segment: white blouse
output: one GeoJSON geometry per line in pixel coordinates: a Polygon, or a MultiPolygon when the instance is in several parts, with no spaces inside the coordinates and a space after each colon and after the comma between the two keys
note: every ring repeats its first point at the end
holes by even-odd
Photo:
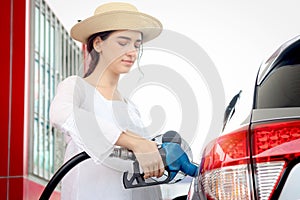
{"type": "Polygon", "coordinates": [[[52,125],[65,135],[66,148],[65,157],[65,161],[84,150],[91,158],[75,166],[62,180],[61,200],[105,200],[109,199],[116,200],[131,200],[150,199],[157,200],[161,199],[160,186],[153,186],[144,188],[128,189],[124,189],[122,178],[124,171],[132,171],[132,161],[126,161],[116,158],[109,157],[113,150],[115,142],[123,131],[129,130],[150,139],[145,130],[140,118],[137,108],[129,100],[120,101],[108,100],[103,97],[100,92],[82,78],[78,76],[70,76],[60,83],[57,89],[57,93],[50,106],[50,120],[52,125]]]}

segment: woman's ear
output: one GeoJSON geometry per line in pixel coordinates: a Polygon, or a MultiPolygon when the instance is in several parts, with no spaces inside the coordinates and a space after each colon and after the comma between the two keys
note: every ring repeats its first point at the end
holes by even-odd
{"type": "Polygon", "coordinates": [[[96,52],[101,53],[102,49],[101,47],[103,40],[99,37],[101,36],[98,36],[94,39],[93,44],[93,48],[94,48],[96,52]]]}

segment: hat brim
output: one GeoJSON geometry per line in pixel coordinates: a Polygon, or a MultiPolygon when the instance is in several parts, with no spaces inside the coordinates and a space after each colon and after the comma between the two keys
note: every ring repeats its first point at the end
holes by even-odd
{"type": "Polygon", "coordinates": [[[139,31],[143,33],[143,41],[144,43],[153,39],[161,33],[162,29],[162,25],[159,20],[151,16],[144,13],[139,12],[125,11],[113,11],[104,13],[92,16],[78,23],[72,27],[71,32],[71,37],[78,41],[83,42],[81,43],[86,43],[88,38],[95,33],[113,30],[132,30],[139,31]]]}

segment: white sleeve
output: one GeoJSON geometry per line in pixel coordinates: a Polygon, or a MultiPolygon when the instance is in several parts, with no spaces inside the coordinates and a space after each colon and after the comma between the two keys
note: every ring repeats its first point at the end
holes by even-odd
{"type": "Polygon", "coordinates": [[[69,77],[60,83],[57,89],[57,93],[50,106],[50,121],[52,125],[60,131],[69,134],[79,148],[86,152],[96,163],[101,163],[110,155],[113,150],[114,145],[120,135],[124,130],[112,122],[106,120],[95,115],[94,112],[88,111],[82,108],[81,105],[85,97],[85,91],[82,86],[77,82],[80,81],[77,77],[69,77]]]}

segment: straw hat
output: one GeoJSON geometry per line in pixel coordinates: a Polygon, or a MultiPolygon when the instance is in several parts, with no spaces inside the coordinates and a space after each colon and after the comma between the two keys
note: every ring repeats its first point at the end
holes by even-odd
{"type": "Polygon", "coordinates": [[[100,32],[114,30],[135,30],[143,32],[143,42],[146,42],[155,38],[161,33],[162,29],[162,25],[159,20],[147,14],[139,12],[136,7],[130,4],[122,2],[113,2],[104,4],[96,8],[94,15],[86,19],[79,22],[72,27],[71,32],[71,37],[83,43],[87,42],[88,37],[95,33],[100,32]]]}

